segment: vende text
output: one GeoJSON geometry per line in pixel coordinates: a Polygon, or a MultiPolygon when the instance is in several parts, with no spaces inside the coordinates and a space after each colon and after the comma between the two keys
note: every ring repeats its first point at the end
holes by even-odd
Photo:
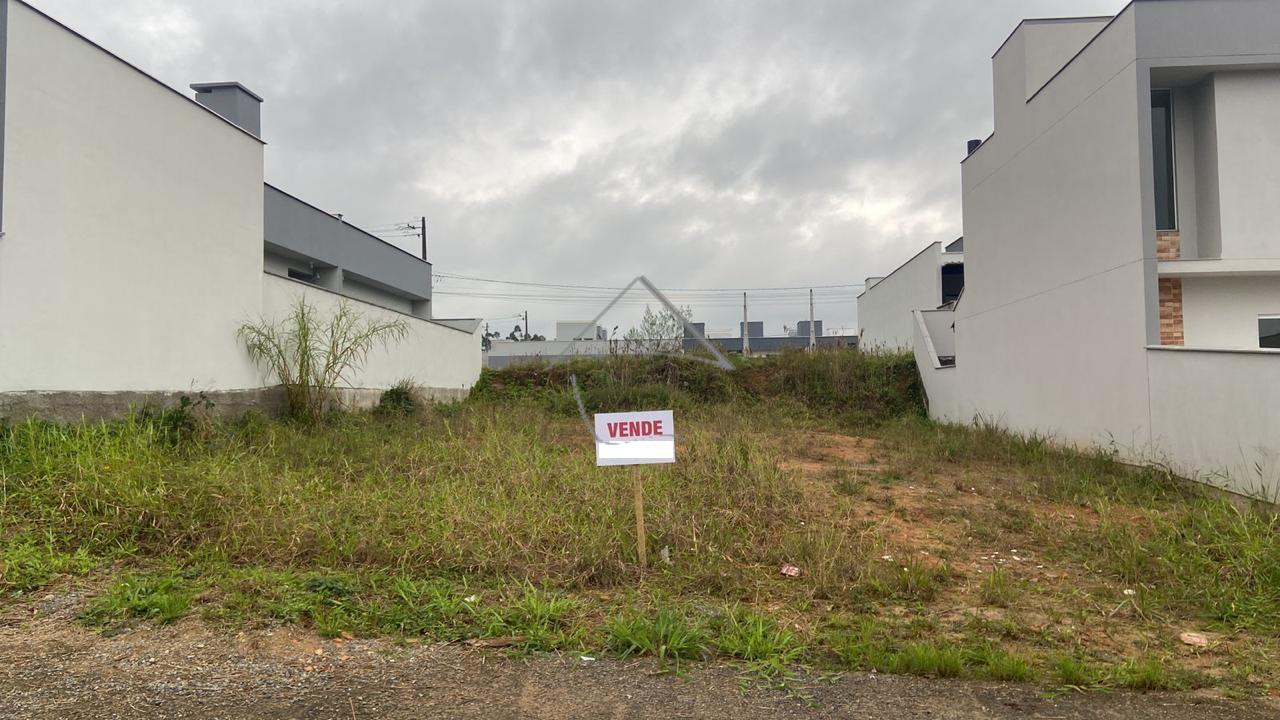
{"type": "Polygon", "coordinates": [[[647,420],[643,421],[619,422],[606,423],[610,438],[627,437],[638,437],[659,436],[663,434],[663,422],[659,420],[654,421],[647,420]]]}

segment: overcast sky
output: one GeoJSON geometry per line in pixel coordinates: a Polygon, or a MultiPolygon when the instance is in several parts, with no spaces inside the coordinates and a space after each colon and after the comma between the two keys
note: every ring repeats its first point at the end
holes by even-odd
{"type": "MultiPolygon", "coordinates": [[[[266,180],[358,224],[378,228],[426,214],[430,257],[438,273],[532,282],[616,286],[642,273],[664,288],[810,287],[853,283],[888,272],[928,243],[961,234],[959,166],[967,139],[984,137],[992,130],[990,56],[1022,17],[1109,14],[1121,9],[1123,0],[878,0],[737,2],[642,0],[493,1],[325,0],[32,0],[35,5],[177,89],[194,82],[238,80],[265,98],[266,180]]],[[[437,276],[434,309],[438,317],[485,316],[506,331],[512,323],[502,317],[529,310],[533,331],[549,333],[555,319],[589,319],[603,303],[593,298],[565,301],[566,291],[476,283],[437,276]]],[[[772,334],[808,315],[806,294],[763,293],[752,313],[772,334]]],[[[818,317],[829,327],[856,327],[852,288],[819,291],[818,317]]],[[[710,328],[735,328],[742,310],[728,294],[702,302],[676,292],[710,328]]],[[[630,323],[633,306],[606,319],[606,325],[630,323]]]]}

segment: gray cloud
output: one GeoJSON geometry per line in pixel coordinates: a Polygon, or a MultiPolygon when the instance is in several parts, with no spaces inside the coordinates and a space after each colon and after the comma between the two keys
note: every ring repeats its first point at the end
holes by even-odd
{"type": "MultiPolygon", "coordinates": [[[[359,223],[377,225],[427,214],[432,258],[439,271],[539,282],[617,285],[642,272],[664,287],[802,286],[857,282],[892,269],[927,243],[960,234],[959,164],[965,141],[991,131],[990,55],[1021,17],[1115,12],[1121,0],[998,0],[977,4],[938,0],[790,2],[538,0],[429,2],[296,0],[291,2],[119,0],[35,0],[37,6],[178,88],[194,81],[238,79],[263,95],[268,180],[359,223]]],[[[544,333],[555,319],[594,315],[595,303],[481,299],[441,294],[436,304],[441,315],[509,315],[527,308],[544,333]]],[[[761,304],[759,316],[775,331],[808,313],[802,294],[791,304],[761,304]]],[[[724,302],[693,307],[712,327],[732,327],[738,312],[724,302]]],[[[855,326],[852,300],[819,307],[827,326],[855,326]]],[[[446,279],[439,290],[460,292],[475,285],[446,279]]]]}

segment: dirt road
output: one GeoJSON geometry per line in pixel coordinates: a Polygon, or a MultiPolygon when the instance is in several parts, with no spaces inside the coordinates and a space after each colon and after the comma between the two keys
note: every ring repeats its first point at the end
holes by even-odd
{"type": "Polygon", "coordinates": [[[734,718],[740,720],[775,718],[1106,718],[1179,720],[1278,718],[1280,707],[1261,702],[1235,703],[1186,695],[1069,692],[1052,698],[1035,685],[942,681],[868,674],[805,678],[791,694],[745,681],[732,667],[696,665],[682,678],[657,673],[653,662],[585,659],[577,655],[518,659],[455,645],[399,645],[383,640],[325,640],[303,630],[280,628],[233,633],[192,620],[165,627],[140,626],[109,637],[75,623],[76,599],[51,595],[43,601],[0,610],[0,718],[601,718],[734,718]]]}

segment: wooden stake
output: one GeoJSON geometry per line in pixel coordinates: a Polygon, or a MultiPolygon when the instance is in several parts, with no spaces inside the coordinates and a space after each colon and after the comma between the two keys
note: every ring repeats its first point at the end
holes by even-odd
{"type": "Polygon", "coordinates": [[[644,512],[643,485],[643,478],[640,465],[633,465],[633,486],[637,550],[638,560],[641,568],[647,568],[646,531],[644,512]]]}

